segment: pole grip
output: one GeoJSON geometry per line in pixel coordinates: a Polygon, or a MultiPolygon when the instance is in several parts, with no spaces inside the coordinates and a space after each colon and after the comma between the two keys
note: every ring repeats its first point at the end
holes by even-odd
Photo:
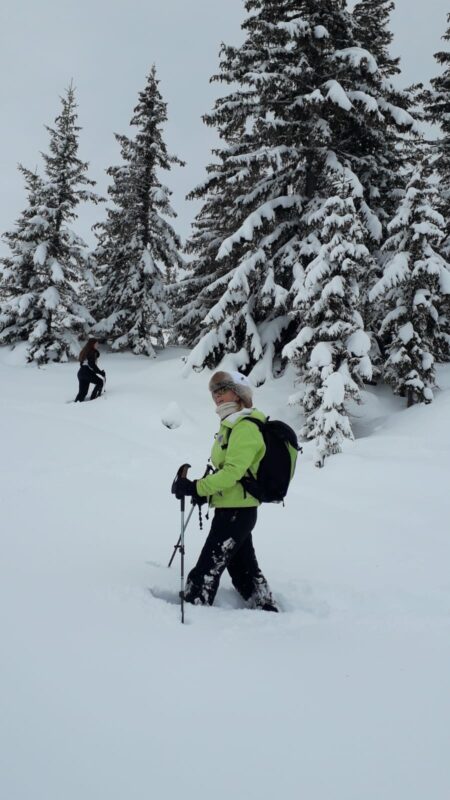
{"type": "MultiPolygon", "coordinates": [[[[191,465],[187,463],[181,465],[177,472],[172,484],[171,493],[176,495],[177,491],[176,490],[178,478],[187,478],[187,473],[191,465]]],[[[183,500],[184,503],[184,497],[183,500]]]]}

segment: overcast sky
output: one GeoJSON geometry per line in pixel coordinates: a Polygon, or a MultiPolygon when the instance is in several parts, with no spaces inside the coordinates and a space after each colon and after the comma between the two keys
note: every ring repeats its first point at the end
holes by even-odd
{"type": "MultiPolygon", "coordinates": [[[[17,169],[18,161],[30,168],[41,167],[40,151],[48,151],[48,134],[43,125],[52,124],[60,109],[59,97],[72,79],[76,87],[81,134],[79,156],[90,163],[90,176],[98,182],[97,190],[106,195],[107,182],[106,167],[120,162],[119,151],[113,132],[126,133],[138,93],[144,86],[151,63],[156,63],[162,93],[168,105],[169,118],[165,135],[169,149],[188,163],[184,169],[176,168],[162,178],[174,191],[173,204],[179,216],[175,224],[183,239],[187,236],[197,206],[184,200],[186,193],[203,179],[215,136],[201,121],[201,115],[210,110],[219,90],[217,84],[210,85],[209,78],[217,69],[220,43],[238,44],[242,39],[240,25],[244,17],[243,0],[51,0],[1,0],[0,23],[3,38],[0,47],[0,98],[2,113],[0,158],[1,180],[0,209],[0,232],[10,229],[26,202],[22,178],[17,169]]],[[[395,38],[392,54],[401,56],[404,84],[427,80],[438,73],[433,54],[444,45],[439,39],[445,31],[449,0],[397,0],[392,22],[395,38]]],[[[83,209],[76,229],[91,245],[94,241],[89,227],[104,215],[100,207],[83,209]]]]}

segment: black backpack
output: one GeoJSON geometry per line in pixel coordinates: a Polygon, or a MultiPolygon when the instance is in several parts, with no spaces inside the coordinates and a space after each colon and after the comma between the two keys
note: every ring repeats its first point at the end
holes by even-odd
{"type": "Polygon", "coordinates": [[[282,421],[268,419],[264,422],[253,417],[245,417],[244,420],[257,425],[264,439],[266,451],[259,465],[256,478],[249,474],[240,479],[244,490],[261,502],[283,502],[288,490],[290,482],[294,474],[298,452],[301,452],[295,432],[291,427],[282,421]]]}

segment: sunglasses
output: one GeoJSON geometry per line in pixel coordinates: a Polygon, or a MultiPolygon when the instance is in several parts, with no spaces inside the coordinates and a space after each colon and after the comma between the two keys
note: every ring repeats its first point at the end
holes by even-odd
{"type": "Polygon", "coordinates": [[[232,387],[228,385],[223,385],[225,386],[219,386],[216,388],[212,390],[212,395],[215,397],[220,397],[227,393],[229,391],[235,391],[232,387]]]}

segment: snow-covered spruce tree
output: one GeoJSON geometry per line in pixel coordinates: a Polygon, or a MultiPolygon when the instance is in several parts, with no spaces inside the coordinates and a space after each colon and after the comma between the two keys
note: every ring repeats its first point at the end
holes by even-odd
{"type": "Polygon", "coordinates": [[[359,281],[362,270],[370,268],[372,259],[366,245],[368,234],[364,218],[358,211],[354,176],[347,172],[339,179],[329,174],[329,198],[317,210],[310,224],[321,229],[318,254],[310,262],[297,282],[294,304],[302,321],[301,328],[295,339],[286,346],[285,354],[296,367],[303,383],[303,389],[292,402],[300,400],[305,418],[302,434],[309,439],[316,439],[317,463],[321,467],[327,456],[340,452],[343,438],[354,438],[345,405],[350,400],[360,402],[360,389],[364,381],[372,379],[372,366],[369,354],[371,342],[365,330],[361,313],[362,303],[359,281]]]}
{"type": "Polygon", "coordinates": [[[20,326],[15,329],[17,314],[14,309],[16,296],[19,301],[26,292],[30,285],[35,267],[33,255],[43,237],[43,230],[46,226],[46,221],[38,215],[38,198],[41,181],[37,173],[32,172],[19,165],[19,169],[24,176],[28,205],[19,218],[13,231],[4,233],[2,237],[9,247],[10,255],[0,259],[0,321],[1,341],[15,342],[21,340],[21,331],[20,326]]]}
{"type": "Polygon", "coordinates": [[[395,0],[359,0],[353,7],[353,17],[357,23],[360,46],[370,51],[375,58],[379,68],[383,70],[384,75],[391,76],[400,72],[399,64],[400,59],[391,57],[390,49],[393,39],[393,34],[389,27],[391,14],[395,7],[395,0]]]}
{"type": "MultiPolygon", "coordinates": [[[[433,145],[433,149],[437,150],[438,156],[434,165],[440,180],[441,210],[446,220],[447,228],[447,235],[443,245],[446,258],[450,259],[450,128],[450,50],[437,52],[435,58],[444,68],[444,72],[431,81],[432,89],[427,91],[425,95],[425,108],[428,120],[436,124],[441,128],[442,136],[433,145]]],[[[445,41],[450,42],[450,13],[447,18],[449,26],[443,37],[445,41]]]]}
{"type": "Polygon", "coordinates": [[[217,160],[208,167],[209,178],[190,195],[203,200],[203,206],[194,224],[194,233],[188,245],[188,252],[194,256],[192,273],[179,287],[186,305],[177,326],[187,344],[195,346],[187,365],[197,368],[217,365],[226,352],[235,354],[235,365],[248,371],[258,365],[252,374],[258,383],[270,374],[280,355],[284,332],[289,323],[284,302],[291,282],[291,270],[284,269],[277,256],[293,235],[296,227],[298,197],[294,191],[291,175],[284,168],[290,145],[275,129],[272,108],[278,93],[283,60],[288,56],[290,31],[277,23],[291,3],[284,1],[249,0],[245,4],[248,11],[255,11],[244,23],[246,38],[242,48],[222,47],[220,73],[212,79],[233,85],[232,93],[216,101],[213,112],[205,117],[206,123],[218,129],[223,145],[213,151],[217,160]]]}
{"type": "MultiPolygon", "coordinates": [[[[321,139],[316,133],[310,138],[318,146],[308,154],[311,165],[310,172],[316,187],[313,197],[304,207],[303,221],[308,221],[308,248],[304,238],[300,249],[304,259],[314,253],[314,242],[320,240],[320,232],[310,224],[316,215],[316,210],[327,198],[327,172],[346,174],[352,184],[358,213],[366,231],[365,243],[373,257],[359,262],[358,282],[360,297],[359,311],[363,317],[365,329],[372,339],[372,357],[376,362],[379,349],[376,340],[377,306],[368,302],[368,292],[380,269],[377,262],[386,224],[404,187],[404,180],[401,173],[409,155],[408,145],[412,135],[417,135],[418,127],[412,113],[417,95],[411,90],[402,92],[395,89],[390,78],[399,71],[398,60],[391,58],[388,49],[392,36],[387,26],[391,9],[391,3],[362,0],[350,15],[346,2],[329,3],[314,3],[314,33],[320,32],[321,54],[309,60],[314,66],[315,91],[300,98],[307,106],[314,97],[315,109],[309,105],[310,114],[317,114],[316,130],[327,132],[321,139]]],[[[291,311],[300,328],[303,321],[295,303],[291,311]]],[[[301,267],[296,266],[296,284],[301,280],[301,267]]],[[[310,77],[312,69],[304,77],[310,77]]]]}
{"type": "Polygon", "coordinates": [[[383,227],[379,235],[380,244],[384,237],[386,224],[392,217],[405,188],[404,167],[411,154],[411,149],[405,146],[411,132],[417,134],[418,128],[411,112],[417,113],[418,87],[401,90],[391,81],[392,77],[400,73],[400,59],[392,57],[390,48],[394,36],[389,26],[391,14],[395,6],[393,0],[359,0],[353,8],[353,18],[356,24],[355,37],[361,47],[366,49],[374,59],[377,68],[367,70],[359,88],[360,94],[354,96],[353,102],[369,102],[375,110],[380,111],[388,124],[374,119],[368,129],[364,121],[354,129],[349,145],[352,153],[366,161],[362,170],[353,166],[365,188],[366,199],[383,227]]]}
{"type": "Polygon", "coordinates": [[[43,178],[20,166],[28,193],[28,206],[20,217],[14,230],[3,234],[11,253],[2,260],[1,277],[1,294],[3,298],[0,315],[0,342],[13,344],[22,341],[28,342],[28,359],[41,364],[50,360],[63,361],[78,354],[80,338],[86,336],[94,320],[80,300],[88,264],[88,249],[83,240],[75,234],[70,225],[77,217],[76,209],[81,201],[98,202],[98,196],[85,187],[95,185],[86,175],[88,164],[78,159],[78,132],[75,93],[72,84],[61,99],[62,109],[54,128],[48,127],[50,138],[49,154],[44,154],[45,173],[43,178]]]}
{"type": "Polygon", "coordinates": [[[113,204],[107,211],[107,220],[96,226],[98,245],[96,249],[97,276],[101,285],[97,315],[102,317],[96,327],[97,333],[105,337],[115,350],[131,349],[135,354],[155,356],[155,346],[164,347],[164,331],[171,323],[171,313],[167,300],[167,286],[176,268],[185,266],[180,253],[181,241],[166,218],[176,217],[170,203],[170,190],[159,180],[159,170],[170,170],[173,164],[184,165],[178,157],[168,154],[161,130],[167,119],[167,106],[160,93],[155,66],[150,71],[145,88],[140,94],[130,125],[138,129],[134,138],[116,134],[116,138],[120,145],[123,164],[106,170],[112,179],[108,192],[113,204]]]}
{"type": "Polygon", "coordinates": [[[358,205],[375,242],[381,240],[382,226],[378,211],[383,186],[398,173],[397,137],[414,126],[414,119],[404,107],[397,106],[386,95],[386,78],[370,52],[360,46],[360,26],[347,9],[345,0],[320,0],[316,2],[269,2],[265,0],[248,0],[246,7],[251,14],[243,25],[247,37],[241,48],[224,48],[219,80],[239,85],[237,90],[218,101],[207,121],[217,127],[225,145],[218,153],[221,164],[211,166],[212,178],[199,191],[205,202],[193,241],[195,253],[192,296],[199,278],[204,284],[191,303],[186,320],[191,329],[187,340],[197,344],[187,363],[195,367],[215,365],[226,352],[236,353],[236,365],[247,369],[259,383],[278,365],[282,348],[299,327],[286,292],[291,287],[294,267],[298,272],[305,258],[305,236],[312,255],[317,252],[319,231],[310,229],[311,212],[327,198],[321,195],[322,176],[331,165],[334,170],[350,167],[365,189],[358,205]],[[194,323],[203,318],[204,330],[199,332],[194,323]]]}
{"type": "MultiPolygon", "coordinates": [[[[234,206],[231,198],[236,170],[235,166],[228,163],[225,155],[221,163],[208,167],[209,174],[207,194],[202,208],[193,225],[193,234],[186,246],[186,252],[194,257],[194,266],[183,280],[171,287],[176,311],[175,335],[181,338],[184,344],[189,347],[195,346],[203,336],[209,312],[221,298],[229,282],[230,265],[224,260],[217,260],[217,253],[222,243],[234,229],[235,221],[230,213],[234,206]],[[223,197],[226,192],[229,205],[224,204],[223,197]],[[227,176],[230,180],[230,188],[227,193],[227,176]]],[[[228,338],[224,330],[223,335],[213,333],[203,344],[202,353],[195,356],[194,361],[204,366],[212,367],[221,360],[223,354],[227,348],[228,338]]],[[[192,199],[203,196],[207,188],[202,186],[196,188],[187,198],[192,199]]]]}
{"type": "Polygon", "coordinates": [[[407,398],[407,404],[432,401],[435,377],[434,366],[436,360],[448,360],[450,356],[450,318],[449,314],[450,284],[450,267],[439,252],[445,233],[444,217],[436,210],[438,203],[437,189],[429,162],[418,154],[419,162],[407,188],[406,194],[388,227],[390,235],[383,248],[386,258],[383,276],[371,291],[371,301],[382,297],[385,315],[380,328],[380,336],[384,343],[385,353],[384,376],[396,394],[407,398]]]}

